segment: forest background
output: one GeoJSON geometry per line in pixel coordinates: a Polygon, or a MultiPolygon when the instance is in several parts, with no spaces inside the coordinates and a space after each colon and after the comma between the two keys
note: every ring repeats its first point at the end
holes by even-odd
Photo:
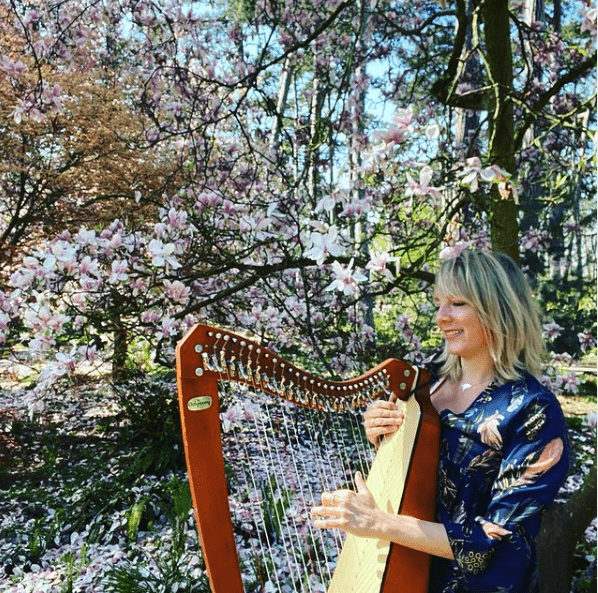
{"type": "MultiPolygon", "coordinates": [[[[419,362],[439,347],[429,290],[440,255],[469,245],[503,250],[519,261],[531,280],[542,313],[548,350],[544,380],[561,398],[586,398],[595,409],[596,295],[595,137],[596,111],[596,8],[590,1],[495,0],[442,2],[251,0],[188,2],[136,0],[86,0],[40,1],[0,0],[0,337],[6,380],[1,407],[3,509],[2,582],[12,591],[97,590],[110,554],[129,563],[143,523],[149,532],[170,516],[155,500],[181,497],[180,477],[169,472],[181,462],[172,391],[174,345],[193,323],[204,322],[250,333],[299,366],[336,378],[351,376],[390,356],[419,362]],[[81,443],[106,459],[129,450],[112,469],[115,480],[100,487],[85,470],[61,475],[81,443]],[[82,531],[101,513],[108,517],[83,546],[104,545],[96,563],[81,549],[82,531]],[[167,476],[170,481],[139,485],[139,497],[123,496],[123,488],[142,475],[167,476]],[[78,504],[54,503],[52,514],[43,510],[66,491],[78,504]],[[124,533],[124,545],[106,549],[119,529],[124,533]],[[83,423],[95,436],[77,434],[83,423]]],[[[578,454],[579,484],[553,517],[551,562],[545,566],[545,590],[562,591],[595,583],[595,553],[584,550],[583,535],[596,512],[595,415],[588,425],[574,409],[569,420],[585,444],[578,454]],[[581,549],[591,576],[573,572],[572,557],[581,549]]],[[[174,557],[168,583],[191,583],[190,573],[181,576],[183,513],[171,517],[174,557]]],[[[189,571],[201,565],[200,558],[186,563],[189,571]]]]}

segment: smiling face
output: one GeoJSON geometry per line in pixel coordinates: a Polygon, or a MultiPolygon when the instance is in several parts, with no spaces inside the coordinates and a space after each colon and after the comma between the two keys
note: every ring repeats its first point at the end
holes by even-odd
{"type": "Polygon", "coordinates": [[[467,360],[471,360],[477,357],[487,358],[489,350],[486,332],[473,305],[462,297],[447,296],[435,291],[434,300],[437,308],[436,319],[437,324],[445,339],[447,352],[467,360]]]}

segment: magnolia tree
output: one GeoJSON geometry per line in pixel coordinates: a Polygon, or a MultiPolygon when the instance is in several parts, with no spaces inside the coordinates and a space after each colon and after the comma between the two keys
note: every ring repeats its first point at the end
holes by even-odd
{"type": "MultiPolygon", "coordinates": [[[[10,347],[21,344],[47,362],[37,382],[39,393],[76,369],[80,361],[93,362],[110,351],[115,370],[124,368],[128,344],[144,339],[160,359],[172,365],[172,343],[195,321],[210,321],[250,330],[285,352],[300,346],[316,354],[311,364],[339,375],[377,358],[375,304],[383,299],[407,307],[400,295],[422,294],[433,278],[430,268],[447,239],[503,248],[517,257],[503,231],[518,228],[512,205],[543,205],[531,188],[548,187],[546,171],[559,165],[567,195],[558,205],[569,213],[571,234],[582,226],[583,198],[591,181],[583,173],[591,124],[591,64],[595,13],[589,6],[561,11],[560,18],[572,32],[568,38],[527,18],[525,5],[514,7],[511,16],[517,35],[503,37],[521,68],[518,76],[511,71],[506,98],[494,67],[492,16],[457,2],[453,8],[430,4],[327,2],[306,6],[290,3],[245,4],[110,2],[20,3],[15,0],[3,4],[5,53],[0,68],[7,89],[6,134],[22,140],[18,171],[5,173],[5,234],[23,253],[12,265],[2,293],[1,338],[10,347]],[[78,227],[70,216],[57,234],[43,229],[43,218],[92,201],[95,196],[108,206],[78,227]],[[91,84],[98,100],[96,126],[114,133],[91,137],[89,117],[82,119],[80,106],[89,100],[91,84]],[[456,144],[454,119],[466,109],[478,113],[478,123],[456,144]],[[499,153],[496,137],[510,136],[509,159],[499,153]],[[111,160],[121,163],[112,177],[113,194],[104,189],[111,160]],[[111,219],[111,199],[126,203],[111,219]],[[498,133],[506,109],[510,132],[498,133]],[[53,189],[41,173],[55,170],[53,189]],[[547,64],[541,72],[532,67],[532,57],[547,64]],[[165,182],[151,185],[152,170],[165,182]],[[124,143],[113,145],[120,125],[124,143]],[[21,192],[8,191],[18,176],[21,192]],[[573,180],[567,177],[571,165],[579,172],[573,180]],[[65,184],[64,171],[76,171],[65,184]],[[522,178],[514,173],[519,159],[522,178]]],[[[421,357],[429,316],[420,325],[401,315],[392,346],[406,355],[421,357]]],[[[539,227],[527,228],[519,248],[525,253],[550,248],[539,227]]],[[[584,348],[592,345],[592,335],[583,334],[584,348]]]]}
{"type": "MultiPolygon", "coordinates": [[[[434,3],[354,2],[235,4],[124,1],[104,2],[19,3],[3,2],[3,58],[0,69],[5,84],[6,139],[20,139],[18,169],[4,172],[5,237],[22,257],[12,260],[2,295],[2,336],[8,346],[21,344],[47,361],[38,384],[40,392],[79,365],[111,352],[116,370],[125,365],[127,344],[146,339],[159,358],[171,364],[172,343],[194,321],[208,321],[251,330],[285,352],[300,346],[315,354],[311,364],[339,375],[377,359],[375,305],[383,300],[410,313],[400,295],[423,294],[431,282],[434,263],[446,240],[491,245],[517,256],[548,249],[542,213],[535,227],[526,219],[520,247],[510,245],[518,226],[517,205],[546,209],[538,188],[568,217],[570,234],[587,227],[582,200],[591,187],[591,175],[584,174],[592,125],[592,74],[595,12],[588,6],[553,5],[552,27],[530,18],[527,4],[512,7],[506,32],[502,20],[507,2],[498,2],[496,12],[458,2],[448,8],[434,3]],[[73,211],[97,200],[106,205],[77,226],[73,211]],[[461,142],[455,142],[456,121],[477,113],[477,125],[461,125],[461,142]],[[510,60],[506,73],[498,67],[496,43],[500,43],[510,60]],[[82,116],[82,105],[93,105],[90,95],[98,101],[96,120],[82,116]],[[550,177],[557,166],[562,178],[550,186],[550,177]],[[90,133],[93,124],[112,133],[90,133]],[[568,190],[555,200],[554,186],[568,190]],[[152,170],[162,182],[151,184],[152,170]],[[55,231],[64,212],[64,228],[55,231]]],[[[423,324],[401,315],[392,346],[401,354],[421,357],[430,317],[422,314],[423,324]]]]}

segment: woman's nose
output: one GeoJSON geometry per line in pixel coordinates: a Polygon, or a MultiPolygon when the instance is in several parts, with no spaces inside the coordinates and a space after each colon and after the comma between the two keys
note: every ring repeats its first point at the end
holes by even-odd
{"type": "Polygon", "coordinates": [[[447,306],[445,305],[439,305],[437,310],[436,317],[437,322],[444,319],[448,318],[449,314],[449,310],[447,306]]]}

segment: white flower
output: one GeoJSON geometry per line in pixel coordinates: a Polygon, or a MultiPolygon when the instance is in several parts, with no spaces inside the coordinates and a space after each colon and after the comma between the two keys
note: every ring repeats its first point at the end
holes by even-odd
{"type": "Polygon", "coordinates": [[[91,246],[98,246],[98,241],[95,230],[88,230],[84,227],[82,227],[75,236],[74,239],[77,244],[84,246],[88,245],[91,246]]]}
{"type": "Polygon", "coordinates": [[[173,242],[164,244],[160,239],[152,239],[148,245],[148,250],[152,257],[152,264],[158,267],[163,267],[167,264],[174,268],[179,268],[181,265],[174,256],[176,248],[173,242]]]}
{"type": "Polygon", "coordinates": [[[366,266],[366,269],[370,270],[370,275],[378,274],[383,276],[392,281],[395,275],[387,268],[388,263],[400,261],[396,257],[392,257],[386,252],[381,252],[377,253],[372,253],[369,261],[366,266]]]}
{"type": "Polygon", "coordinates": [[[312,246],[305,252],[305,256],[316,261],[320,265],[324,263],[328,256],[336,257],[342,255],[343,249],[340,243],[340,239],[336,226],[332,226],[326,233],[321,233],[316,231],[311,234],[309,240],[312,246]]]}
{"type": "Polygon", "coordinates": [[[333,271],[336,276],[335,280],[325,289],[328,291],[337,290],[347,295],[355,294],[358,290],[358,283],[366,281],[367,277],[359,271],[354,271],[353,268],[354,261],[353,258],[345,269],[338,261],[333,262],[332,267],[333,271]]]}

